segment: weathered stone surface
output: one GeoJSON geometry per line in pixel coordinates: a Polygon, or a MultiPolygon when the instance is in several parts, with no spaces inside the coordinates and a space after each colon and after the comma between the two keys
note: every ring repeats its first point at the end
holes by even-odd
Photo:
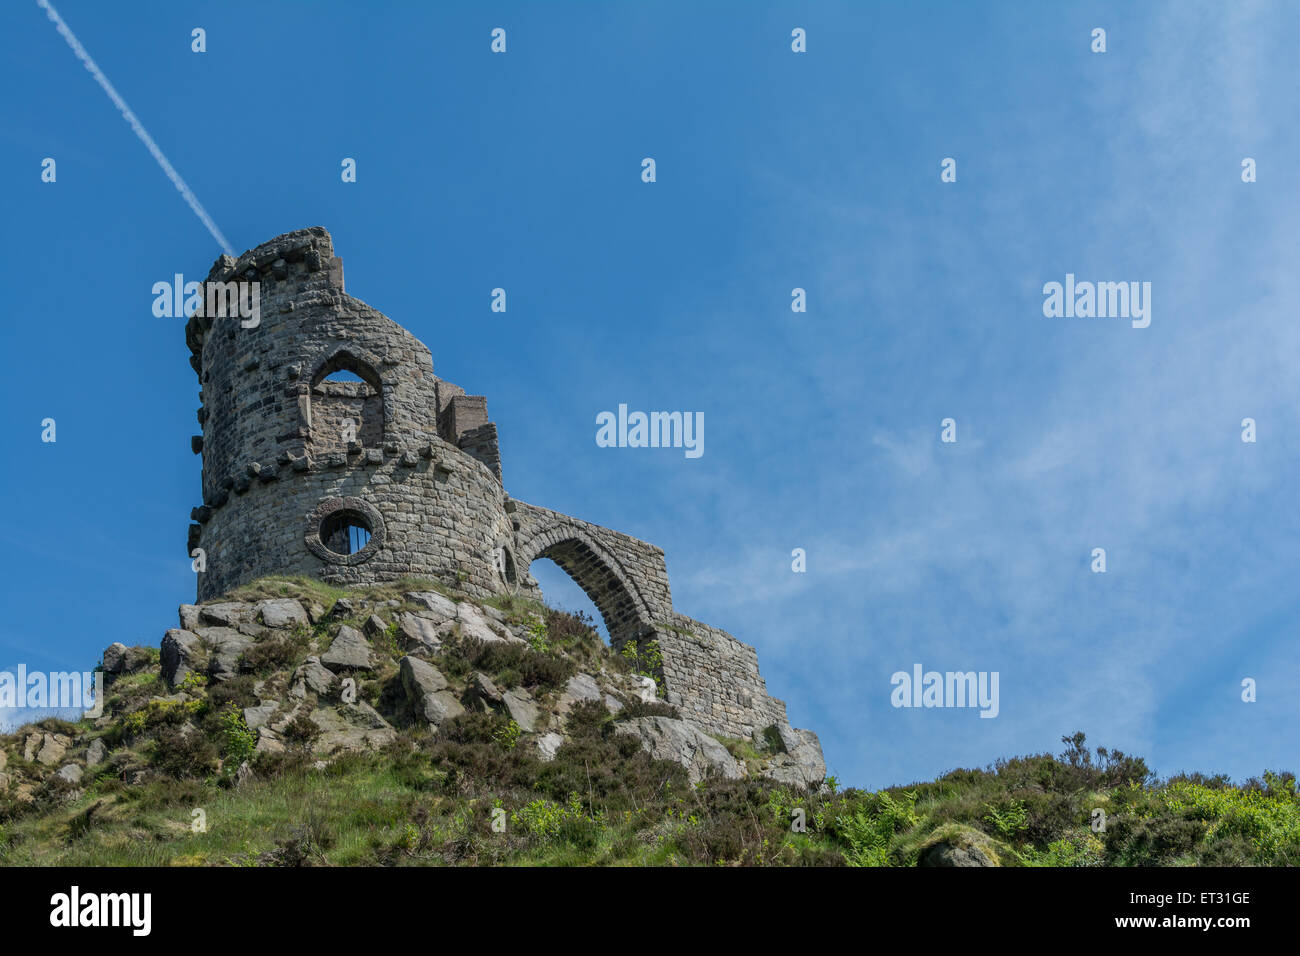
{"type": "Polygon", "coordinates": [[[565,690],[561,695],[558,704],[561,714],[567,714],[575,704],[584,701],[600,701],[604,695],[593,676],[583,673],[579,673],[568,680],[565,690]]]}
{"type": "Polygon", "coordinates": [[[184,630],[193,631],[200,623],[198,606],[189,604],[180,604],[178,611],[180,629],[184,630]]]}
{"type": "Polygon", "coordinates": [[[38,762],[47,766],[51,766],[61,761],[66,754],[71,741],[68,737],[61,734],[46,733],[42,736],[40,747],[35,754],[35,758],[38,762]]]}
{"type": "Polygon", "coordinates": [[[998,865],[976,846],[957,846],[944,842],[939,842],[928,847],[920,853],[917,865],[923,867],[993,867],[998,865]]]}
{"type": "Polygon", "coordinates": [[[107,647],[103,653],[103,668],[106,674],[119,675],[123,671],[128,648],[120,642],[115,642],[107,647]]]}
{"type": "Polygon", "coordinates": [[[387,625],[383,618],[376,614],[372,613],[366,620],[363,626],[365,634],[373,640],[383,634],[387,631],[387,625]]]}
{"type": "Polygon", "coordinates": [[[624,704],[612,695],[608,693],[604,695],[604,702],[607,710],[614,715],[624,710],[624,704]]]}
{"type": "Polygon", "coordinates": [[[686,721],[654,716],[637,718],[615,724],[615,733],[638,736],[644,749],[656,759],[674,761],[686,767],[690,781],[694,783],[708,776],[715,775],[730,779],[737,779],[743,776],[741,769],[723,745],[686,721]]]}
{"type": "Polygon", "coordinates": [[[251,729],[255,730],[268,723],[279,708],[279,704],[273,701],[253,707],[246,707],[243,712],[246,724],[251,729]]]}
{"type": "Polygon", "coordinates": [[[540,760],[549,762],[554,759],[559,748],[565,739],[559,734],[554,732],[549,732],[537,738],[537,744],[540,760]]]}
{"type": "Polygon", "coordinates": [[[166,632],[161,647],[160,665],[162,678],[171,686],[177,686],[190,672],[203,670],[208,659],[198,635],[188,630],[172,629],[166,632]]]}
{"type": "Polygon", "coordinates": [[[67,764],[59,769],[55,775],[61,779],[73,784],[77,784],[81,782],[83,775],[82,768],[76,764],[67,764]]]}
{"type": "Polygon", "coordinates": [[[533,701],[531,695],[521,688],[513,688],[502,693],[502,700],[507,711],[523,731],[532,733],[535,729],[540,715],[540,710],[533,701]]]}
{"type": "Polygon", "coordinates": [[[4,771],[7,765],[8,757],[7,753],[0,747],[0,771],[4,771]]]}
{"type": "MultiPolygon", "coordinates": [[[[87,767],[93,767],[99,765],[106,757],[108,753],[108,749],[101,737],[97,738],[92,741],[87,749],[86,760],[87,767]]],[[[0,761],[0,769],[3,769],[3,763],[0,761]]]]}
{"type": "Polygon", "coordinates": [[[321,663],[335,671],[350,669],[368,670],[372,668],[372,651],[369,643],[361,633],[348,625],[342,625],[327,652],[321,656],[321,663]]]}
{"type": "Polygon", "coordinates": [[[215,680],[220,681],[228,680],[238,675],[239,661],[244,652],[254,644],[254,639],[228,627],[200,627],[197,633],[204,643],[210,650],[208,675],[215,680]]]}
{"type": "Polygon", "coordinates": [[[421,592],[409,592],[404,595],[409,601],[422,605],[430,613],[423,615],[436,623],[448,621],[455,619],[457,614],[457,606],[454,601],[435,591],[425,591],[421,592]]]}
{"type": "Polygon", "coordinates": [[[264,753],[283,753],[285,748],[278,735],[267,726],[263,726],[258,729],[258,740],[254,751],[264,753]]]}
{"type": "Polygon", "coordinates": [[[338,684],[338,679],[331,670],[324,667],[319,657],[310,657],[294,671],[290,681],[290,696],[304,698],[308,692],[323,696],[331,695],[338,684]]]}
{"type": "Polygon", "coordinates": [[[313,752],[328,754],[343,750],[361,750],[380,747],[392,741],[396,736],[396,732],[369,704],[358,702],[354,704],[342,704],[337,707],[319,708],[309,715],[309,719],[320,728],[321,734],[313,743],[313,752]]]}
{"type": "Polygon", "coordinates": [[[636,696],[643,702],[652,703],[658,699],[658,692],[656,683],[654,678],[642,675],[634,678],[636,696]]]}
{"type": "Polygon", "coordinates": [[[517,642],[520,640],[512,635],[508,637],[503,636],[493,629],[478,608],[466,601],[457,606],[457,613],[456,620],[463,636],[489,643],[505,641],[517,642]]]}
{"type": "Polygon", "coordinates": [[[449,690],[446,679],[437,668],[417,658],[406,656],[399,663],[400,680],[406,693],[408,703],[416,717],[438,726],[444,721],[465,712],[464,708],[449,690]]]}
{"type": "Polygon", "coordinates": [[[468,692],[489,705],[502,703],[502,693],[488,676],[480,672],[475,672],[470,678],[468,692]]]}
{"type": "Polygon", "coordinates": [[[290,627],[301,624],[305,625],[308,621],[307,614],[299,601],[289,598],[263,600],[256,607],[256,611],[265,625],[274,628],[290,627]]]}
{"type": "Polygon", "coordinates": [[[441,650],[442,640],[447,631],[446,627],[440,627],[432,621],[406,612],[399,619],[399,638],[405,648],[412,650],[419,649],[426,653],[436,653],[441,650]]]}
{"type": "Polygon", "coordinates": [[[255,612],[253,606],[240,602],[223,602],[202,605],[199,612],[200,624],[236,628],[240,623],[250,620],[255,612]]]}

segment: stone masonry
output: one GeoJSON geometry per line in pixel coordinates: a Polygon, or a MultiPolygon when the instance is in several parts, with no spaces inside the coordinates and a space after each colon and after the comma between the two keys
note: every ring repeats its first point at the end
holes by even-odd
{"type": "Polygon", "coordinates": [[[710,733],[740,738],[777,735],[785,749],[817,764],[822,758],[815,734],[790,728],[783,702],[768,695],[753,649],[726,633],[674,612],[663,551],[627,535],[510,498],[504,488],[496,425],[488,419],[486,400],[435,376],[430,350],[388,317],[344,292],[343,268],[325,228],[315,227],[280,236],[238,257],[221,256],[208,274],[209,283],[258,282],[261,322],[247,328],[235,317],[192,316],[185,327],[192,365],[199,376],[201,433],[190,444],[203,457],[202,504],[192,510],[187,551],[194,557],[201,548],[205,569],[198,576],[198,599],[206,601],[267,574],[306,575],[340,585],[375,583],[411,576],[434,579],[481,598],[503,593],[541,594],[528,569],[537,558],[551,558],[585,590],[603,617],[614,647],[656,639],[662,652],[665,698],[710,733]]]}

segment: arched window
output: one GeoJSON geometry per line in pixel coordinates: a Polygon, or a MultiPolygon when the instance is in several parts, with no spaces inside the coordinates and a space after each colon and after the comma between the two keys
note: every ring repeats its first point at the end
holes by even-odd
{"type": "Polygon", "coordinates": [[[311,382],[310,401],[311,440],[314,453],[346,450],[354,442],[365,448],[379,447],[383,440],[383,403],[382,382],[371,367],[345,350],[335,354],[317,370],[311,382]]]}

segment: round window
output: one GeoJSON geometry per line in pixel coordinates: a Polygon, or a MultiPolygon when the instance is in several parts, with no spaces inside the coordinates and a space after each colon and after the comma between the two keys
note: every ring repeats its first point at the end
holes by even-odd
{"type": "Polygon", "coordinates": [[[321,502],[309,518],[305,539],[306,546],[316,555],[329,563],[351,565],[359,564],[373,557],[384,544],[384,521],[375,508],[359,498],[332,498],[321,502]]]}

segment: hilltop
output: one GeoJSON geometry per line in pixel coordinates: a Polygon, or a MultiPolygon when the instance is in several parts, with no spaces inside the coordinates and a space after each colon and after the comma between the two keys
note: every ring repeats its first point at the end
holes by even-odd
{"type": "Polygon", "coordinates": [[[1288,864],[1300,863],[1300,803],[1292,774],[1271,774],[1236,788],[1223,779],[1188,776],[1157,782],[1140,758],[1085,746],[1082,733],[1065,739],[1065,752],[1015,758],[981,770],[957,770],[930,782],[874,792],[841,790],[798,736],[784,737],[774,728],[747,741],[713,737],[663,700],[653,642],[615,653],[584,618],[517,597],[478,599],[418,579],[345,591],[302,578],[266,578],[201,605],[181,605],[179,627],[167,631],[160,648],[111,646],[102,661],[109,680],[103,716],[74,723],[50,719],[0,738],[0,863],[93,865],[722,864],[1006,866],[1039,865],[1288,864]]]}

